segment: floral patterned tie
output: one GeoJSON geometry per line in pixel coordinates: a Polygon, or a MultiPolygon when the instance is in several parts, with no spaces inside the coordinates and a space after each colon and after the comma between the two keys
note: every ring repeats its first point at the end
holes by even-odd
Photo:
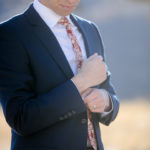
{"type": "MultiPolygon", "coordinates": [[[[73,32],[71,25],[69,21],[66,17],[63,17],[59,20],[58,24],[64,25],[68,34],[68,35],[71,40],[71,41],[75,55],[76,59],[77,69],[80,69],[82,64],[83,60],[82,52],[77,40],[76,37],[73,32]]],[[[91,115],[89,110],[87,110],[88,122],[88,138],[89,142],[93,148],[95,150],[97,150],[97,145],[95,136],[94,129],[92,121],[91,115]]]]}

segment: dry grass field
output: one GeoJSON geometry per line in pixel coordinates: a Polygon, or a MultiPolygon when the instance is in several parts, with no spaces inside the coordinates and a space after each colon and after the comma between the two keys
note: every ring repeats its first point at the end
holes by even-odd
{"type": "Polygon", "coordinates": [[[135,101],[129,102],[122,102],[120,106],[120,110],[116,120],[108,127],[104,126],[101,127],[103,140],[105,146],[105,150],[150,150],[150,102],[146,101],[135,101]]]}
{"type": "MultiPolygon", "coordinates": [[[[132,102],[126,101],[128,102],[121,102],[121,106],[120,109],[119,114],[116,120],[108,127],[101,125],[102,134],[103,140],[105,146],[105,150],[150,150],[150,102],[146,101],[130,101],[132,102]]],[[[2,113],[0,113],[0,150],[9,150],[10,144],[10,130],[5,121],[3,117],[2,113]]]]}

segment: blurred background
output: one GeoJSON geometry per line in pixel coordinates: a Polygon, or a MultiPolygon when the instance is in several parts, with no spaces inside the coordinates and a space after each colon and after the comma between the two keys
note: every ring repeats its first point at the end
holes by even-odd
{"type": "MultiPolygon", "coordinates": [[[[150,31],[150,0],[81,0],[80,5],[74,13],[80,16],[90,20],[96,23],[99,27],[100,32],[102,37],[106,55],[106,61],[110,70],[112,74],[112,80],[121,103],[120,111],[116,120],[108,127],[100,125],[102,130],[102,135],[104,143],[105,150],[150,150],[150,78],[150,31]]],[[[0,0],[0,22],[5,21],[13,16],[23,12],[26,10],[32,1],[33,0],[0,0]]],[[[1,112],[0,115],[0,150],[10,150],[10,141],[11,137],[10,133],[10,129],[6,123],[1,112]]]]}

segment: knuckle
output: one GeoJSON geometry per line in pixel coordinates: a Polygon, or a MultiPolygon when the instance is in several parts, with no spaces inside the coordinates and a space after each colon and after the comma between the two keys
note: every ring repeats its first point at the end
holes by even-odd
{"type": "Polygon", "coordinates": [[[86,97],[85,96],[84,100],[87,104],[88,101],[88,98],[86,97]]]}
{"type": "Polygon", "coordinates": [[[103,64],[103,66],[106,70],[106,65],[104,61],[103,64]]]}
{"type": "Polygon", "coordinates": [[[93,112],[93,111],[92,107],[89,107],[90,111],[93,112]]]}
{"type": "Polygon", "coordinates": [[[104,99],[104,96],[101,100],[101,101],[103,105],[105,100],[104,99]]]}
{"type": "Polygon", "coordinates": [[[100,54],[98,57],[102,60],[103,60],[103,58],[100,54]]]}
{"type": "Polygon", "coordinates": [[[105,81],[107,78],[105,74],[104,79],[105,81]]]}
{"type": "Polygon", "coordinates": [[[104,59],[100,56],[98,56],[98,60],[102,61],[104,59]]]}
{"type": "Polygon", "coordinates": [[[102,62],[102,58],[101,57],[97,57],[97,60],[96,58],[97,62],[101,63],[102,62]]]}
{"type": "Polygon", "coordinates": [[[96,96],[99,97],[101,96],[101,92],[98,91],[100,90],[96,90],[96,96]]]}
{"type": "Polygon", "coordinates": [[[87,97],[83,100],[85,100],[88,105],[90,100],[90,99],[91,98],[87,97]]]}

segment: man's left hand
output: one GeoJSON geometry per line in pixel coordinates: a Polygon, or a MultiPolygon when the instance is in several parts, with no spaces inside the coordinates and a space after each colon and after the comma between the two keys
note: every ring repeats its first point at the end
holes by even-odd
{"type": "Polygon", "coordinates": [[[84,102],[89,110],[92,112],[99,113],[106,112],[110,111],[112,106],[111,105],[111,101],[107,91],[103,89],[91,88],[89,88],[81,94],[82,97],[84,102]]]}

